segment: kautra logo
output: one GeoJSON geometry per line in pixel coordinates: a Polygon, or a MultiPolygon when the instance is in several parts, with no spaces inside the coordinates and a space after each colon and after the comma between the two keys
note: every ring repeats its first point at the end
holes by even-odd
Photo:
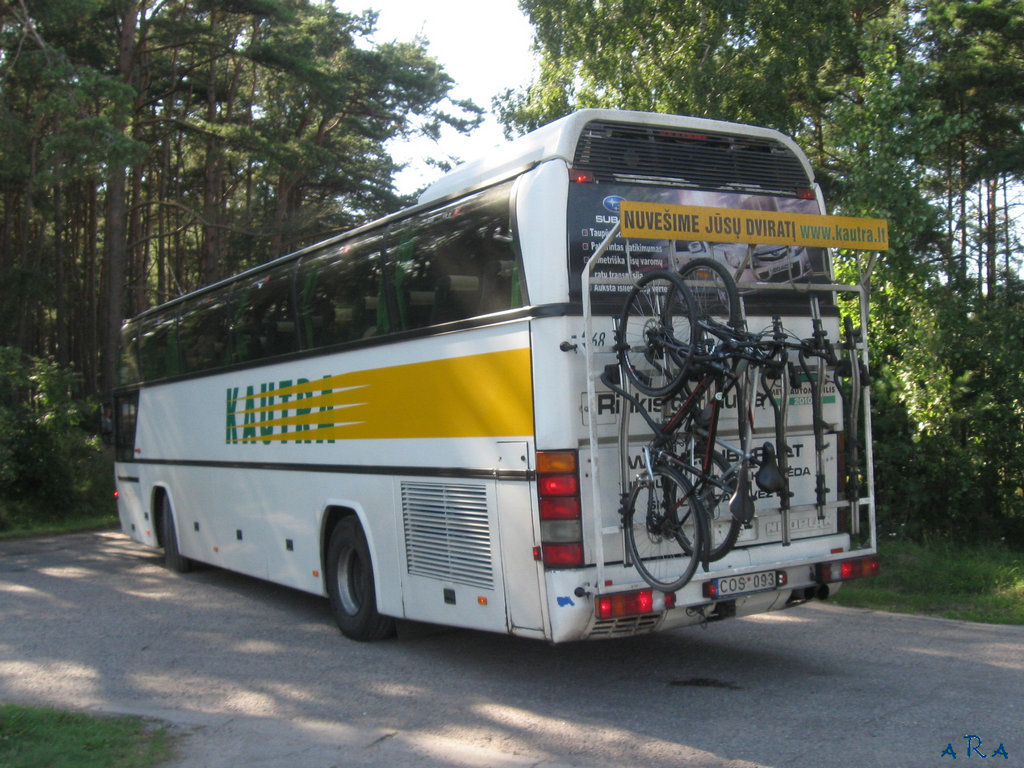
{"type": "Polygon", "coordinates": [[[337,396],[331,387],[305,378],[238,387],[227,387],[226,392],[225,423],[225,440],[226,444],[286,442],[321,443],[326,442],[333,443],[334,439],[323,439],[327,431],[336,426],[333,413],[337,405],[337,396]]]}

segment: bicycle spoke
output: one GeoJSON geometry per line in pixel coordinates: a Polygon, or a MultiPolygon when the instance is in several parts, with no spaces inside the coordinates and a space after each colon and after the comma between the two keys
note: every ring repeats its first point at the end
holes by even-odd
{"type": "Polygon", "coordinates": [[[629,293],[616,330],[616,338],[620,359],[627,374],[639,391],[649,396],[662,396],[674,393],[683,383],[690,360],[699,341],[701,332],[695,321],[696,311],[692,297],[680,278],[672,272],[658,271],[644,275],[629,293]]]}
{"type": "Polygon", "coordinates": [[[698,317],[710,322],[728,326],[738,330],[743,327],[743,313],[739,295],[735,282],[725,266],[709,258],[698,258],[690,261],[680,268],[679,273],[694,299],[698,317]]]}
{"type": "Polygon", "coordinates": [[[692,495],[688,481],[670,467],[654,466],[654,479],[645,478],[634,486],[624,511],[624,526],[627,543],[635,566],[640,574],[651,586],[664,591],[673,591],[685,585],[694,573],[704,546],[706,521],[699,500],[692,495]]]}

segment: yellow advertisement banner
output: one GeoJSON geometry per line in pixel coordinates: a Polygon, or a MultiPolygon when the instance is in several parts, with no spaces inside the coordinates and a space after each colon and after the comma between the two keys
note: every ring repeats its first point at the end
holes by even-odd
{"type": "Polygon", "coordinates": [[[654,203],[622,201],[619,209],[622,235],[627,238],[673,240],[693,240],[726,243],[790,245],[878,251],[888,250],[888,221],[883,219],[845,217],[654,203]]]}

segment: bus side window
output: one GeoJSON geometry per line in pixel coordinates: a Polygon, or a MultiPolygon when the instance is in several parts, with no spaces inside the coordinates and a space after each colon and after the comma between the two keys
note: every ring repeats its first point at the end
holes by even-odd
{"type": "Polygon", "coordinates": [[[439,275],[432,261],[431,233],[427,227],[422,226],[422,220],[418,217],[401,223],[394,234],[394,244],[390,250],[390,267],[388,274],[390,286],[394,292],[398,318],[398,327],[394,330],[406,330],[424,327],[431,324],[435,299],[435,288],[439,275]]]}
{"type": "Polygon", "coordinates": [[[512,248],[511,237],[507,236],[505,228],[496,227],[490,231],[491,242],[484,245],[481,255],[483,279],[480,306],[480,314],[487,314],[520,307],[524,305],[521,288],[517,258],[512,248]]]}
{"type": "Polygon", "coordinates": [[[309,255],[303,258],[298,267],[296,278],[298,297],[300,336],[303,349],[311,349],[358,340],[376,335],[381,330],[378,314],[381,279],[381,262],[380,251],[382,239],[379,234],[372,234],[359,240],[343,243],[328,251],[309,255]]]}
{"type": "Polygon", "coordinates": [[[162,313],[145,318],[141,323],[139,345],[140,366],[144,380],[154,380],[177,375],[181,372],[178,338],[177,313],[172,307],[162,313]]]}
{"type": "Polygon", "coordinates": [[[235,288],[233,300],[233,320],[231,330],[233,357],[235,362],[246,362],[285,354],[296,351],[298,347],[298,339],[293,300],[292,263],[288,263],[253,277],[235,288]]]}
{"type": "Polygon", "coordinates": [[[395,274],[393,279],[402,329],[412,329],[475,317],[523,306],[516,257],[512,244],[509,200],[511,185],[505,184],[475,194],[440,208],[418,214],[395,225],[393,232],[394,248],[390,252],[395,274]]]}
{"type": "Polygon", "coordinates": [[[226,298],[221,294],[215,293],[201,296],[186,303],[181,310],[178,333],[182,356],[183,372],[195,372],[223,366],[231,362],[228,345],[228,307],[226,298]]]}

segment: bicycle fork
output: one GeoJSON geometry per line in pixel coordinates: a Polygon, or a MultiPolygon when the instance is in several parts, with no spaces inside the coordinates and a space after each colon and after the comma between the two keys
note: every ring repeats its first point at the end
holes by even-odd
{"type": "Polygon", "coordinates": [[[741,361],[737,375],[737,409],[740,452],[740,463],[735,490],[729,502],[729,508],[733,517],[744,525],[749,525],[755,514],[754,501],[751,491],[750,471],[751,465],[750,456],[751,425],[750,421],[751,407],[750,399],[751,393],[749,364],[745,361],[741,361]]]}

